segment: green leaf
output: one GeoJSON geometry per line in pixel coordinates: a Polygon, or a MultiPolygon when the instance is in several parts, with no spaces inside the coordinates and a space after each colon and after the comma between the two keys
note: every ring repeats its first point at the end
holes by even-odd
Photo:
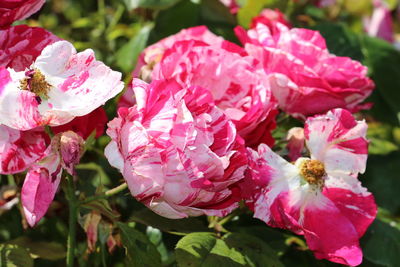
{"type": "Polygon", "coordinates": [[[400,200],[399,196],[400,188],[400,179],[399,175],[400,171],[400,153],[396,152],[386,156],[371,155],[368,159],[366,172],[360,180],[362,181],[364,186],[367,188],[374,194],[377,204],[393,213],[400,211],[400,200]]]}
{"type": "Polygon", "coordinates": [[[276,253],[266,244],[261,240],[255,237],[246,234],[230,233],[221,238],[212,233],[192,233],[182,238],[176,245],[176,257],[178,266],[182,267],[189,266],[193,267],[204,266],[273,266],[278,267],[283,266],[279,261],[276,253]]]}
{"type": "Polygon", "coordinates": [[[116,223],[121,231],[122,243],[126,249],[127,255],[127,266],[161,266],[161,257],[154,244],[150,242],[146,235],[127,225],[123,223],[116,223]]]}
{"type": "Polygon", "coordinates": [[[391,142],[387,140],[376,138],[369,138],[368,140],[370,141],[369,148],[368,147],[369,154],[375,154],[386,155],[397,150],[398,150],[398,146],[391,142]]]}
{"type": "Polygon", "coordinates": [[[169,8],[181,0],[124,0],[125,3],[129,11],[130,10],[138,8],[158,9],[162,9],[169,8]]]}
{"type": "Polygon", "coordinates": [[[174,219],[168,219],[164,217],[158,215],[150,210],[146,208],[134,213],[129,220],[139,223],[156,228],[160,229],[162,231],[167,232],[171,232],[188,233],[198,231],[207,231],[207,227],[202,223],[202,221],[196,218],[174,219]]]}
{"type": "Polygon", "coordinates": [[[374,263],[389,267],[394,267],[399,266],[400,260],[400,231],[394,227],[386,223],[376,219],[373,223],[368,230],[366,234],[362,239],[362,245],[365,258],[374,263]]]}
{"type": "Polygon", "coordinates": [[[97,211],[108,218],[112,221],[116,221],[120,216],[120,214],[113,210],[112,209],[106,199],[99,199],[82,205],[82,207],[86,208],[90,210],[94,210],[97,211]]]}
{"type": "Polygon", "coordinates": [[[395,49],[392,45],[382,40],[365,36],[363,39],[363,49],[365,57],[365,62],[372,73],[372,77],[376,84],[376,89],[390,108],[392,114],[396,115],[398,120],[400,119],[400,90],[399,92],[400,84],[399,76],[400,78],[400,52],[395,49]]]}
{"type": "Polygon", "coordinates": [[[288,236],[284,234],[279,230],[275,228],[268,227],[264,225],[262,226],[255,226],[245,225],[247,226],[237,227],[233,229],[234,231],[232,232],[236,232],[257,237],[270,246],[276,251],[282,253],[287,249],[287,245],[285,242],[288,237],[288,236]]]}
{"type": "Polygon", "coordinates": [[[96,176],[93,178],[92,179],[92,184],[97,187],[100,186],[105,185],[109,185],[111,180],[110,178],[105,171],[102,166],[94,162],[89,162],[91,163],[82,163],[76,166],[76,169],[79,170],[89,170],[94,171],[96,172],[96,176]]]}
{"type": "Polygon", "coordinates": [[[234,15],[230,13],[229,9],[225,6],[219,1],[211,0],[202,0],[201,3],[201,13],[202,19],[208,22],[219,23],[236,24],[236,20],[234,15]]]}
{"type": "Polygon", "coordinates": [[[189,266],[193,267],[204,266],[245,266],[246,263],[244,258],[238,251],[229,248],[225,242],[212,233],[192,233],[184,237],[177,243],[175,252],[177,261],[179,267],[184,267],[189,266]]]}
{"type": "Polygon", "coordinates": [[[283,264],[279,260],[276,252],[264,242],[258,238],[250,235],[234,233],[232,233],[223,237],[225,242],[229,247],[234,249],[242,254],[245,258],[246,262],[246,266],[251,266],[253,267],[260,266],[283,267],[283,264]]]}
{"type": "Polygon", "coordinates": [[[122,46],[116,53],[116,65],[120,68],[125,72],[129,72],[133,70],[136,64],[139,55],[145,47],[147,43],[149,36],[150,32],[154,25],[151,23],[143,26],[139,32],[135,36],[131,38],[129,42],[122,46]]]}
{"type": "Polygon", "coordinates": [[[157,249],[160,254],[162,262],[165,263],[170,261],[173,260],[173,253],[169,252],[165,245],[163,241],[163,235],[161,231],[159,229],[148,226],[146,230],[146,231],[147,236],[151,242],[155,245],[157,249]]]}
{"type": "Polygon", "coordinates": [[[13,267],[33,267],[33,260],[30,255],[26,249],[17,245],[7,244],[0,244],[0,266],[13,267]]]}
{"type": "Polygon", "coordinates": [[[201,11],[200,9],[200,5],[192,2],[192,1],[185,0],[178,3],[172,8],[165,10],[159,12],[156,18],[156,24],[152,33],[152,42],[155,42],[159,40],[168,36],[176,33],[184,28],[192,27],[198,25],[201,11]]]}
{"type": "Polygon", "coordinates": [[[349,30],[346,26],[339,24],[323,23],[313,27],[313,30],[318,30],[325,39],[328,48],[330,52],[338,56],[344,56],[349,57],[355,60],[362,61],[363,57],[360,41],[358,35],[349,30]]]}
{"type": "Polygon", "coordinates": [[[368,126],[367,138],[370,142],[369,147],[369,154],[376,154],[385,155],[395,151],[399,148],[394,142],[392,134],[393,130],[389,124],[377,123],[369,123],[368,126]]]}
{"type": "Polygon", "coordinates": [[[22,236],[18,238],[10,241],[7,244],[17,245],[24,248],[28,250],[31,255],[35,258],[39,257],[40,258],[53,261],[65,258],[66,254],[66,251],[63,245],[55,242],[34,241],[29,238],[25,236],[22,236]]]}

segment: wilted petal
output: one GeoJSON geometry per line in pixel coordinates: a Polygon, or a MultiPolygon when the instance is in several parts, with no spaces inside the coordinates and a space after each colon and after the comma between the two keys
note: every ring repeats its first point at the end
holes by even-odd
{"type": "Polygon", "coordinates": [[[60,160],[58,156],[54,154],[51,154],[29,170],[26,176],[21,193],[21,198],[23,209],[28,223],[32,228],[44,216],[53,200],[61,179],[62,169],[61,170],[60,160]]]}

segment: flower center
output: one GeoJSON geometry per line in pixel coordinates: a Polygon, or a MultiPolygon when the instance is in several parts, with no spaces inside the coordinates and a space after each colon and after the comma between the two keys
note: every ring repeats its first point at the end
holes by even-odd
{"type": "Polygon", "coordinates": [[[40,104],[41,99],[48,99],[48,91],[50,90],[51,86],[45,79],[45,77],[39,70],[35,69],[34,70],[30,70],[26,72],[26,78],[22,79],[20,83],[20,88],[23,90],[27,90],[34,93],[35,95],[39,97],[39,100],[37,97],[37,99],[40,104]]]}
{"type": "Polygon", "coordinates": [[[324,184],[324,180],[323,178],[326,174],[323,163],[317,160],[313,160],[307,159],[302,162],[300,166],[300,173],[309,184],[319,186],[317,187],[322,188],[324,184]]]}

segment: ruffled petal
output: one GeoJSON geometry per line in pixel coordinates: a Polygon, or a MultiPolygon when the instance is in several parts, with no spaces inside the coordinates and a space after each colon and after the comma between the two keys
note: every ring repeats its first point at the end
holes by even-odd
{"type": "Polygon", "coordinates": [[[356,121],[349,111],[341,109],[336,109],[329,112],[325,115],[317,116],[307,119],[305,126],[306,143],[311,153],[312,157],[323,162],[327,173],[339,171],[349,174],[354,173],[354,174],[361,173],[365,171],[368,150],[368,142],[366,139],[367,124],[363,121],[356,121]]]}

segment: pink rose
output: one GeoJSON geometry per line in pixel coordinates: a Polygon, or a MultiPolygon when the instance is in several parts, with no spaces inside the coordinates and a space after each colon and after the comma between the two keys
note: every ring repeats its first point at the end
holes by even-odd
{"type": "Polygon", "coordinates": [[[282,24],[277,24],[278,31],[273,35],[268,27],[261,23],[257,23],[254,29],[250,29],[245,36],[240,28],[236,29],[242,42],[247,43],[246,50],[249,54],[261,60],[266,73],[269,74],[269,80],[273,95],[277,98],[280,108],[293,116],[303,119],[307,116],[324,113],[333,108],[346,108],[353,112],[370,107],[370,105],[361,104],[372,92],[374,85],[373,81],[367,77],[367,67],[347,57],[339,57],[329,53],[324,38],[316,31],[297,28],[289,29],[282,24]]]}
{"type": "MultiPolygon", "coordinates": [[[[176,42],[186,40],[197,40],[209,44],[221,45],[223,43],[224,39],[210,32],[206,26],[198,26],[190,28],[184,29],[177,33],[173,35],[167,37],[150,46],[143,50],[139,57],[138,62],[133,72],[132,73],[132,77],[141,79],[147,82],[151,82],[152,72],[155,65],[159,63],[163,56],[165,51],[173,46],[176,42]]],[[[132,89],[128,88],[119,100],[118,107],[129,107],[135,104],[133,97],[132,89]]]]}
{"type": "Polygon", "coordinates": [[[206,26],[198,26],[182,30],[176,34],[169,36],[146,48],[140,55],[136,66],[132,76],[135,78],[139,77],[144,80],[149,82],[153,68],[162,58],[164,54],[165,50],[171,48],[176,42],[186,40],[194,40],[203,41],[204,43],[211,44],[219,45],[224,41],[222,37],[217,36],[208,30],[206,26]]]}
{"type": "Polygon", "coordinates": [[[104,151],[111,165],[119,169],[127,183],[132,195],[159,215],[169,218],[180,218],[203,215],[224,216],[237,207],[240,196],[234,184],[243,179],[244,172],[247,166],[247,160],[243,140],[238,136],[234,125],[214,103],[209,91],[197,86],[184,87],[173,81],[153,81],[150,85],[135,78],[132,85],[136,98],[136,105],[130,108],[119,108],[119,116],[109,123],[107,133],[113,139],[104,151]]]}
{"type": "Polygon", "coordinates": [[[305,236],[308,245],[318,259],[326,259],[338,263],[353,266],[360,264],[362,260],[362,252],[359,244],[359,240],[376,216],[377,209],[373,195],[362,186],[357,178],[358,174],[365,171],[368,149],[368,142],[365,138],[368,125],[363,121],[356,121],[348,111],[341,109],[335,109],[324,115],[308,118],[305,124],[305,134],[306,144],[310,151],[311,158],[300,158],[296,160],[295,164],[291,164],[276,154],[266,145],[260,145],[257,152],[249,150],[251,161],[247,184],[253,184],[254,192],[251,198],[254,206],[254,216],[264,221],[270,226],[284,228],[305,236]]]}
{"type": "Polygon", "coordinates": [[[2,0],[0,3],[0,28],[6,27],[10,25],[15,21],[24,19],[37,12],[42,6],[45,2],[45,0],[2,0]]]}
{"type": "Polygon", "coordinates": [[[216,104],[235,124],[238,132],[245,140],[247,146],[256,146],[262,142],[272,146],[274,142],[270,132],[276,127],[275,120],[277,103],[273,98],[268,82],[268,78],[262,68],[257,68],[258,62],[255,58],[247,56],[243,49],[226,41],[219,45],[209,45],[200,41],[180,41],[166,51],[160,63],[155,65],[152,75],[152,80],[167,79],[175,79],[182,87],[193,85],[209,89],[216,104]]]}
{"type": "Polygon", "coordinates": [[[59,41],[45,47],[30,67],[22,71],[17,71],[11,68],[0,67],[0,75],[2,79],[0,83],[0,123],[19,130],[28,130],[43,125],[57,126],[67,123],[76,117],[87,115],[94,110],[119,93],[124,88],[121,79],[121,73],[113,71],[101,62],[95,59],[94,52],[90,49],[77,53],[73,45],[66,41],[59,41]]]}
{"type": "Polygon", "coordinates": [[[13,129],[3,125],[0,125],[0,174],[12,174],[25,171],[28,167],[43,156],[47,146],[49,139],[46,134],[41,128],[28,131],[21,131],[13,129]]]}
{"type": "Polygon", "coordinates": [[[380,38],[392,43],[394,42],[394,36],[393,21],[390,9],[389,10],[388,4],[384,1],[378,0],[373,1],[374,5],[374,9],[371,17],[365,17],[363,23],[364,21],[364,27],[367,34],[371,36],[380,38]]]}

